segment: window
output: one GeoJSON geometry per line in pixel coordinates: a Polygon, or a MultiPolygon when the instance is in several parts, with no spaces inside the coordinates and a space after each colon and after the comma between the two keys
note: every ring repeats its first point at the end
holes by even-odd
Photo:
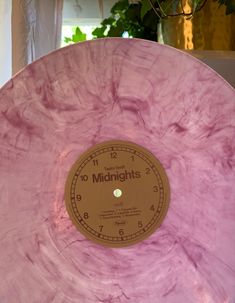
{"type": "Polygon", "coordinates": [[[116,0],[64,0],[63,15],[62,31],[61,40],[61,46],[68,45],[64,41],[64,37],[71,37],[74,32],[74,28],[78,26],[81,30],[83,32],[87,35],[87,39],[92,39],[92,32],[95,27],[99,26],[102,20],[110,15],[110,10],[113,5],[118,1],[116,0]]]}

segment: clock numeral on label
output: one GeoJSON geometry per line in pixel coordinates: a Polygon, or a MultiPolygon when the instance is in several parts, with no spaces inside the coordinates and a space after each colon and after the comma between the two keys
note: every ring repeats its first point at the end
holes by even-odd
{"type": "Polygon", "coordinates": [[[145,171],[146,175],[150,174],[151,171],[150,168],[146,168],[145,171]]]}
{"type": "Polygon", "coordinates": [[[98,166],[98,160],[96,159],[93,160],[93,165],[96,166],[98,166]]]}
{"type": "Polygon", "coordinates": [[[122,236],[124,235],[124,230],[123,229],[119,229],[119,235],[122,236]]]}
{"type": "Polygon", "coordinates": [[[80,176],[81,180],[82,181],[88,181],[88,176],[86,175],[82,175],[80,176]]]}
{"type": "Polygon", "coordinates": [[[153,186],[153,190],[154,192],[158,192],[158,186],[153,186]]]}
{"type": "Polygon", "coordinates": [[[78,202],[82,200],[82,199],[81,195],[77,194],[76,197],[76,201],[78,202]]]}
{"type": "Polygon", "coordinates": [[[100,227],[99,225],[99,231],[102,232],[103,228],[102,224],[100,227]]]}
{"type": "Polygon", "coordinates": [[[117,157],[117,153],[115,152],[111,152],[110,155],[112,159],[116,159],[117,157]]]}
{"type": "Polygon", "coordinates": [[[142,221],[138,221],[138,227],[141,228],[143,227],[143,225],[142,221]]]}
{"type": "Polygon", "coordinates": [[[154,205],[153,204],[150,208],[151,211],[154,211],[155,209],[154,205]]]}
{"type": "Polygon", "coordinates": [[[84,219],[88,219],[89,218],[89,214],[86,212],[84,212],[83,217],[84,219]]]}

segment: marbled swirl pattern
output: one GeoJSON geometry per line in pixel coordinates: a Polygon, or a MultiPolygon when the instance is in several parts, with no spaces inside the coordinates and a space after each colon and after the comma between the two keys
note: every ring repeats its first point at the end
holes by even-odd
{"type": "Polygon", "coordinates": [[[142,40],[116,38],[87,42],[61,49],[31,64],[5,85],[0,92],[0,303],[196,303],[235,303],[235,92],[220,76],[197,60],[175,49],[142,40]],[[164,166],[170,181],[171,191],[171,203],[167,216],[159,230],[142,243],[123,249],[114,249],[102,247],[87,240],[74,228],[66,212],[64,201],[64,185],[69,169],[79,155],[94,144],[110,139],[128,140],[144,146],[154,153],[164,166]]]}

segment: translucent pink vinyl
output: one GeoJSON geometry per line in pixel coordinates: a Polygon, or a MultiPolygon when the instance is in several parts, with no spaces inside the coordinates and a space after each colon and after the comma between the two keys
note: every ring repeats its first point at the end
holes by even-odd
{"type": "Polygon", "coordinates": [[[169,47],[142,40],[113,38],[91,41],[60,49],[28,66],[4,86],[0,91],[0,303],[195,303],[235,303],[235,90],[207,66],[188,55],[169,47]],[[125,248],[107,248],[91,242],[79,233],[71,222],[65,208],[64,197],[64,185],[71,166],[86,149],[97,143],[112,139],[132,141],[148,149],[160,160],[168,176],[171,189],[171,198],[169,210],[161,227],[144,242],[125,248]]]}

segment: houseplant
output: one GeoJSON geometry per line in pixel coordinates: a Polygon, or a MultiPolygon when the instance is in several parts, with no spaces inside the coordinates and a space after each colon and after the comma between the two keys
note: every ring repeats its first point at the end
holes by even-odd
{"type": "MultiPolygon", "coordinates": [[[[93,34],[94,38],[111,37],[121,36],[125,33],[132,37],[148,39],[149,40],[158,41],[159,37],[158,27],[161,23],[163,31],[163,34],[169,35],[171,29],[173,38],[177,30],[177,35],[181,34],[180,31],[185,32],[184,26],[191,28],[191,35],[195,37],[194,31],[198,34],[197,22],[201,23],[197,19],[202,15],[206,21],[206,25],[199,34],[200,36],[206,32],[205,29],[213,25],[217,22],[212,19],[212,25],[208,24],[208,17],[207,12],[209,11],[215,18],[219,11],[220,16],[221,12],[227,23],[224,25],[225,29],[229,27],[229,22],[235,22],[235,16],[227,16],[235,13],[235,0],[151,0],[119,0],[111,9],[110,16],[102,21],[100,26],[94,29],[93,34]]],[[[230,35],[235,37],[235,23],[234,24],[234,32],[232,28],[230,35]]],[[[211,32],[215,32],[214,27],[209,33],[211,39],[211,32]]],[[[224,22],[220,20],[218,26],[224,22]]],[[[177,36],[177,40],[182,40],[182,39],[177,36]]],[[[224,37],[222,33],[219,37],[224,37]]],[[[166,44],[171,44],[169,40],[166,44]]],[[[209,39],[205,38],[205,42],[209,39]]],[[[168,36],[164,39],[167,40],[168,36]]],[[[186,37],[185,39],[191,40],[186,37]]]]}

